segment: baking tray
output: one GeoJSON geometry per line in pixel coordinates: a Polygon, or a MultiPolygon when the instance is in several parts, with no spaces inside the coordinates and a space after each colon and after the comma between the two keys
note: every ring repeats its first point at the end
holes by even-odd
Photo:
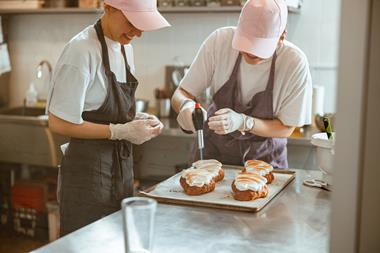
{"type": "Polygon", "coordinates": [[[238,201],[234,199],[232,195],[231,184],[237,174],[244,168],[239,166],[223,165],[223,167],[225,174],[224,180],[217,183],[214,191],[198,196],[190,196],[185,194],[179,182],[181,172],[143,191],[139,191],[140,195],[156,199],[159,203],[165,203],[207,207],[252,212],[258,212],[264,207],[290,183],[295,177],[295,171],[287,170],[273,170],[275,179],[272,183],[268,185],[269,191],[267,197],[257,199],[253,201],[238,201]]]}

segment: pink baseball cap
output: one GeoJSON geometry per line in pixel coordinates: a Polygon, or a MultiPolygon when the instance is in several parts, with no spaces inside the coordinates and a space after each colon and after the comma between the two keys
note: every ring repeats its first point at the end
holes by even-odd
{"type": "Polygon", "coordinates": [[[284,0],[248,0],[242,9],[239,19],[239,22],[232,41],[232,47],[237,50],[252,54],[258,57],[266,59],[271,57],[276,49],[279,39],[286,28],[288,11],[287,6],[284,0]]]}
{"type": "Polygon", "coordinates": [[[156,30],[162,28],[171,26],[165,18],[158,12],[157,7],[157,0],[105,0],[104,3],[122,11],[129,21],[138,29],[142,31],[149,31],[156,30]]]}

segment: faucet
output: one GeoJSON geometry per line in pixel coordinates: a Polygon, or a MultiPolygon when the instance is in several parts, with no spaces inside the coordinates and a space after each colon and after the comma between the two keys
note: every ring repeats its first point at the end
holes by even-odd
{"type": "MultiPolygon", "coordinates": [[[[48,70],[48,74],[49,74],[47,82],[48,82],[48,85],[44,84],[43,83],[43,88],[48,88],[48,86],[50,83],[52,76],[52,66],[47,60],[43,60],[38,64],[36,74],[36,78],[42,81],[45,81],[46,83],[46,80],[42,80],[43,74],[43,68],[45,64],[48,70]]],[[[43,99],[37,99],[37,102],[43,103],[45,107],[46,100],[45,98],[43,99]]],[[[25,100],[24,103],[25,105],[25,100]]]]}
{"type": "Polygon", "coordinates": [[[49,73],[49,82],[50,82],[52,74],[52,67],[50,63],[46,60],[43,60],[38,64],[37,69],[37,78],[40,79],[42,78],[42,73],[43,65],[46,65],[48,69],[49,73]]]}
{"type": "MultiPolygon", "coordinates": [[[[26,92],[26,97],[24,98],[23,105],[24,109],[28,106],[36,106],[36,104],[41,103],[45,106],[46,100],[47,99],[38,99],[38,93],[35,87],[34,82],[31,82],[29,87],[27,91],[26,92]]],[[[49,75],[49,79],[48,82],[50,83],[52,76],[52,67],[50,63],[46,60],[42,60],[38,65],[37,67],[36,78],[38,79],[42,79],[43,73],[43,66],[46,65],[48,70],[49,75]]],[[[46,88],[45,84],[43,84],[42,88],[46,88]]],[[[42,80],[40,81],[44,81],[46,80],[42,80]]]]}

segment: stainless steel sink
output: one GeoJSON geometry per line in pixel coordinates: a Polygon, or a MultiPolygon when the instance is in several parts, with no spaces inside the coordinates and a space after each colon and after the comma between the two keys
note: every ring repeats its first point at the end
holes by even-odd
{"type": "Polygon", "coordinates": [[[56,167],[60,163],[61,157],[60,145],[68,141],[69,138],[54,134],[48,129],[48,118],[43,108],[19,107],[0,109],[0,161],[42,166],[56,167]]]}

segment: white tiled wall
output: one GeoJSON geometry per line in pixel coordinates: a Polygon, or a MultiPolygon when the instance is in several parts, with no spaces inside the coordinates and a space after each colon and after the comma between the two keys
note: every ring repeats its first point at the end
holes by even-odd
{"type": "MultiPolygon", "coordinates": [[[[164,85],[164,65],[174,64],[174,57],[178,55],[185,64],[190,64],[203,40],[216,28],[229,25],[236,25],[239,13],[196,13],[194,14],[164,14],[171,24],[172,28],[148,33],[144,33],[142,37],[133,42],[135,53],[135,59],[136,69],[141,85],[137,93],[137,97],[149,99],[153,102],[153,89],[164,85]]],[[[94,23],[99,15],[95,14],[45,14],[43,15],[15,15],[10,18],[10,32],[9,45],[13,69],[10,86],[11,105],[21,105],[30,80],[34,80],[36,66],[42,59],[46,59],[54,65],[65,43],[74,35],[88,25],[94,23]]],[[[337,60],[338,28],[339,0],[305,0],[300,14],[293,14],[289,15],[288,34],[288,39],[298,45],[308,56],[311,67],[314,83],[325,86],[328,92],[325,101],[325,111],[335,111],[336,69],[337,60]]]]}
{"type": "Polygon", "coordinates": [[[305,0],[300,15],[290,15],[288,21],[288,39],[300,47],[304,51],[308,58],[310,65],[314,85],[320,85],[325,87],[325,112],[335,112],[336,92],[336,88],[338,49],[340,10],[340,0],[305,0]]]}

